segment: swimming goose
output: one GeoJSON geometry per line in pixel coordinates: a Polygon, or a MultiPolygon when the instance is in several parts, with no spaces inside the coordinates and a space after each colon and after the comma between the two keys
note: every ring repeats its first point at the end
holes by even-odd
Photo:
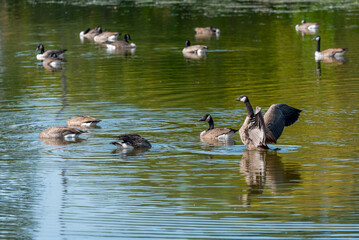
{"type": "Polygon", "coordinates": [[[57,127],[51,127],[47,129],[46,129],[40,133],[39,137],[44,139],[51,138],[63,138],[66,140],[76,139],[80,134],[85,133],[87,132],[79,129],[66,127],[61,127],[55,126],[57,127]]]}
{"type": "Polygon", "coordinates": [[[317,42],[317,46],[315,54],[315,60],[321,60],[324,58],[332,57],[337,58],[343,58],[343,54],[347,51],[347,48],[332,48],[321,51],[320,50],[320,40],[321,40],[320,36],[316,36],[311,40],[316,40],[317,42]]]}
{"type": "Polygon", "coordinates": [[[201,139],[207,140],[205,139],[211,140],[216,139],[222,141],[227,141],[233,139],[234,135],[234,133],[238,131],[238,129],[226,128],[214,128],[214,122],[212,117],[210,114],[206,114],[198,121],[204,121],[208,123],[209,124],[209,128],[201,133],[200,135],[201,139]]]}
{"type": "Polygon", "coordinates": [[[203,45],[195,45],[191,46],[191,44],[189,40],[186,41],[186,47],[182,50],[183,54],[188,53],[205,54],[208,48],[207,46],[203,45]]]}
{"type": "Polygon", "coordinates": [[[99,34],[94,37],[94,41],[98,43],[103,43],[107,41],[116,41],[119,35],[121,35],[121,33],[117,32],[113,32],[105,31],[99,34]]]}
{"type": "Polygon", "coordinates": [[[124,48],[136,48],[136,44],[132,43],[128,43],[130,42],[127,40],[131,40],[131,38],[129,34],[125,34],[123,40],[124,41],[107,41],[102,44],[105,44],[109,49],[124,48]]]}
{"type": "Polygon", "coordinates": [[[88,116],[76,116],[71,118],[66,122],[67,126],[71,126],[88,127],[94,127],[102,120],[98,119],[88,116]]]}
{"type": "Polygon", "coordinates": [[[36,54],[38,55],[36,56],[38,60],[43,60],[48,57],[53,53],[55,53],[56,54],[58,58],[63,58],[64,56],[65,51],[67,51],[67,49],[51,50],[49,50],[45,51],[44,45],[40,43],[37,47],[36,50],[36,51],[40,51],[40,54],[36,54]]]}
{"type": "Polygon", "coordinates": [[[115,136],[115,137],[119,139],[122,142],[112,142],[110,143],[116,146],[118,147],[116,148],[123,149],[144,148],[151,148],[151,145],[149,141],[142,137],[138,134],[121,134],[123,135],[115,136]]]}
{"type": "Polygon", "coordinates": [[[256,107],[256,110],[255,114],[247,96],[242,95],[236,99],[234,100],[240,101],[246,104],[248,114],[242,126],[239,131],[239,134],[244,145],[250,150],[254,150],[269,149],[267,145],[269,143],[276,143],[282,133],[285,126],[289,126],[296,122],[300,114],[301,110],[291,107],[285,104],[272,104],[263,117],[260,107],[256,107]]]}
{"type": "Polygon", "coordinates": [[[296,30],[299,31],[305,31],[309,30],[311,32],[317,32],[320,25],[320,23],[314,22],[308,22],[308,23],[304,20],[302,20],[301,23],[301,25],[297,24],[295,27],[296,30]]]}
{"type": "Polygon", "coordinates": [[[218,34],[220,33],[220,29],[216,28],[214,28],[211,26],[209,27],[195,27],[194,30],[197,34],[218,34]]]}
{"type": "Polygon", "coordinates": [[[96,28],[92,29],[88,28],[87,30],[83,31],[81,31],[79,35],[80,35],[80,38],[85,38],[92,39],[96,36],[102,33],[102,29],[101,26],[97,26],[96,28]]]}
{"type": "Polygon", "coordinates": [[[51,70],[59,70],[61,69],[61,65],[62,59],[58,58],[58,57],[55,52],[51,52],[49,57],[45,58],[42,63],[44,68],[51,70]]]}

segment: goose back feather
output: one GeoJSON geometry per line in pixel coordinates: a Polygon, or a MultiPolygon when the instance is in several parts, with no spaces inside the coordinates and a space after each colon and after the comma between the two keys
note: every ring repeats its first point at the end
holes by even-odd
{"type": "Polygon", "coordinates": [[[207,46],[203,45],[191,45],[190,41],[188,39],[186,42],[186,46],[183,50],[182,52],[185,54],[186,53],[191,53],[202,54],[206,53],[206,52],[208,48],[207,46]]]}
{"type": "Polygon", "coordinates": [[[233,139],[235,132],[239,131],[237,130],[239,129],[227,128],[214,128],[214,122],[212,117],[210,114],[206,114],[198,121],[204,121],[208,123],[209,124],[209,128],[201,133],[200,135],[201,139],[207,140],[206,139],[210,140],[217,139],[215,140],[227,141],[233,139]]]}
{"type": "Polygon", "coordinates": [[[55,126],[57,127],[55,127],[51,127],[42,131],[39,135],[40,138],[66,138],[77,138],[80,134],[85,133],[87,132],[76,128],[62,127],[55,126]]]}
{"type": "Polygon", "coordinates": [[[66,124],[68,125],[66,126],[72,126],[89,127],[93,127],[97,125],[101,120],[90,116],[84,115],[86,116],[76,116],[69,119],[68,120],[66,124]]]}

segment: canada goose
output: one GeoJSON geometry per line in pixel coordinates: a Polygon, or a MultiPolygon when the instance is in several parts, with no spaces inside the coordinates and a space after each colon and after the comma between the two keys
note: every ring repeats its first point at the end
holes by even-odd
{"type": "Polygon", "coordinates": [[[49,50],[45,51],[44,45],[40,43],[37,47],[36,50],[36,51],[40,51],[40,54],[37,54],[36,58],[38,59],[36,60],[43,60],[48,57],[53,53],[55,53],[56,54],[58,58],[63,58],[64,56],[65,51],[67,51],[67,49],[51,50],[49,50]]]}
{"type": "Polygon", "coordinates": [[[321,40],[320,36],[316,35],[312,40],[316,40],[317,42],[317,47],[315,53],[315,59],[318,60],[322,60],[322,58],[327,58],[331,57],[338,58],[343,58],[343,54],[347,51],[347,48],[332,48],[321,51],[320,50],[320,40],[321,40]]]}
{"type": "Polygon", "coordinates": [[[131,40],[131,38],[129,34],[125,34],[123,40],[124,41],[107,41],[102,44],[105,44],[108,48],[112,49],[121,48],[136,48],[136,44],[132,43],[128,43],[130,42],[127,40],[131,40]]]}
{"type": "Polygon", "coordinates": [[[115,136],[115,137],[119,139],[122,142],[112,142],[110,143],[116,146],[118,147],[116,148],[123,149],[144,148],[151,148],[151,145],[149,141],[142,137],[138,134],[121,134],[123,135],[115,136]]]}
{"type": "Polygon", "coordinates": [[[76,139],[80,134],[85,133],[87,132],[79,129],[66,127],[61,127],[57,126],[55,127],[51,127],[47,129],[46,129],[40,133],[39,137],[44,139],[51,138],[63,138],[66,140],[76,139]]]}
{"type": "Polygon", "coordinates": [[[94,127],[102,120],[98,119],[88,116],[76,116],[71,118],[66,122],[67,126],[71,126],[88,127],[94,127]]]}
{"type": "Polygon", "coordinates": [[[206,130],[202,132],[201,131],[200,137],[205,140],[207,139],[211,140],[216,139],[222,141],[227,141],[233,139],[234,135],[234,133],[238,131],[238,129],[226,128],[214,128],[214,122],[212,117],[210,114],[206,114],[202,116],[202,118],[198,120],[200,121],[204,121],[208,123],[209,124],[209,128],[206,130]]]}
{"type": "Polygon", "coordinates": [[[209,27],[195,27],[194,30],[197,34],[218,34],[220,33],[220,29],[216,28],[214,28],[211,26],[209,27]]]}
{"type": "Polygon", "coordinates": [[[61,68],[61,64],[62,60],[58,58],[58,57],[55,52],[51,52],[49,57],[45,58],[42,63],[44,68],[51,70],[60,70],[61,68]]]}
{"type": "Polygon", "coordinates": [[[320,23],[314,22],[308,22],[308,23],[304,20],[302,20],[301,23],[301,25],[297,24],[295,27],[296,30],[299,31],[305,31],[305,32],[309,30],[311,32],[317,32],[320,25],[320,23]]]}
{"type": "Polygon", "coordinates": [[[80,38],[85,38],[92,39],[96,36],[102,33],[102,29],[101,26],[97,26],[96,28],[92,29],[88,28],[87,30],[83,31],[81,31],[79,35],[80,35],[80,38]]]}
{"type": "Polygon", "coordinates": [[[301,110],[291,107],[285,104],[272,104],[263,117],[260,107],[257,107],[255,114],[247,96],[242,95],[236,99],[234,100],[240,101],[246,104],[248,114],[242,126],[239,131],[239,134],[244,145],[250,150],[254,150],[269,149],[267,145],[269,143],[276,143],[277,140],[281,135],[285,126],[289,126],[296,122],[300,114],[301,110]]]}
{"type": "Polygon", "coordinates": [[[107,41],[116,41],[119,35],[121,35],[122,34],[118,32],[114,32],[104,31],[103,32],[99,34],[94,37],[94,41],[98,43],[103,43],[107,41]]]}
{"type": "Polygon", "coordinates": [[[207,46],[203,45],[195,45],[191,46],[191,44],[189,40],[186,41],[186,46],[183,50],[182,52],[185,54],[186,53],[195,53],[201,55],[201,54],[205,54],[208,48],[207,46]]]}

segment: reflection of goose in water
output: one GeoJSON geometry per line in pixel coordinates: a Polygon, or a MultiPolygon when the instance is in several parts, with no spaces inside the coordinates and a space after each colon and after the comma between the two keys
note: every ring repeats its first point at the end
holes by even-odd
{"type": "Polygon", "coordinates": [[[238,131],[238,129],[226,128],[214,128],[214,122],[212,117],[210,114],[206,114],[202,116],[202,118],[198,120],[200,121],[204,121],[208,123],[209,127],[208,129],[202,132],[201,132],[200,136],[201,140],[205,142],[212,143],[216,141],[227,142],[233,141],[234,134],[238,131]]]}
{"type": "Polygon", "coordinates": [[[288,183],[293,183],[300,181],[300,175],[296,169],[285,168],[285,166],[280,159],[276,152],[261,151],[253,150],[244,150],[242,158],[240,164],[240,171],[244,174],[246,182],[249,188],[249,192],[252,194],[261,194],[263,191],[265,186],[268,186],[272,191],[272,192],[276,193],[282,190],[285,191],[291,190],[290,187],[291,187],[288,183]]]}
{"type": "Polygon", "coordinates": [[[296,122],[300,114],[301,110],[291,107],[285,104],[272,104],[263,117],[260,107],[257,107],[255,114],[247,96],[242,95],[236,99],[234,100],[240,101],[246,104],[248,114],[242,126],[239,131],[240,136],[243,143],[249,150],[257,150],[270,149],[267,145],[269,143],[276,143],[283,131],[285,126],[289,126],[296,122]]]}
{"type": "Polygon", "coordinates": [[[320,76],[321,74],[321,62],[328,63],[330,63],[334,65],[343,65],[347,60],[346,58],[342,57],[332,58],[334,57],[322,57],[322,59],[316,61],[317,65],[316,73],[320,76]]]}

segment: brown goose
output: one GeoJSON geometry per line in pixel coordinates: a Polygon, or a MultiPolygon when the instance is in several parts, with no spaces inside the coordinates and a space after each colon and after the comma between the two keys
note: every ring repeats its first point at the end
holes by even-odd
{"type": "Polygon", "coordinates": [[[131,43],[127,40],[131,40],[131,38],[129,34],[125,34],[123,40],[124,41],[106,41],[102,44],[105,44],[109,49],[126,48],[136,48],[136,44],[132,43],[131,43]]]}
{"type": "Polygon", "coordinates": [[[40,133],[39,137],[44,139],[51,138],[57,138],[72,139],[77,138],[80,134],[85,133],[87,132],[79,129],[66,127],[61,127],[55,126],[57,127],[51,127],[47,129],[46,129],[40,133]]]}
{"type": "Polygon", "coordinates": [[[218,34],[220,33],[220,29],[212,27],[212,26],[208,27],[198,27],[194,28],[194,31],[198,34],[202,34],[206,35],[211,34],[218,34]]]}
{"type": "Polygon", "coordinates": [[[204,121],[208,123],[209,124],[209,128],[201,133],[200,135],[201,139],[208,140],[214,140],[214,139],[222,141],[227,141],[233,139],[234,135],[234,133],[238,131],[238,129],[226,128],[214,128],[214,122],[212,117],[210,114],[206,114],[198,121],[204,121]]]}
{"type": "Polygon", "coordinates": [[[41,52],[36,56],[37,60],[44,60],[46,58],[50,57],[51,54],[54,53],[56,54],[58,58],[62,58],[64,57],[64,53],[68,50],[67,49],[49,50],[45,51],[44,45],[40,43],[37,47],[36,50],[41,52]]]}
{"type": "Polygon", "coordinates": [[[205,54],[208,48],[207,46],[203,45],[195,45],[191,46],[191,44],[189,40],[186,41],[186,47],[182,50],[183,54],[188,53],[195,53],[200,55],[201,54],[205,54]]]}
{"type": "Polygon", "coordinates": [[[101,26],[97,26],[96,28],[92,29],[88,28],[87,30],[83,31],[81,31],[79,35],[80,35],[80,38],[85,38],[94,40],[93,39],[94,37],[102,33],[102,29],[101,26]]]}
{"type": "Polygon", "coordinates": [[[116,148],[123,149],[144,148],[150,148],[152,147],[149,141],[142,137],[138,134],[121,134],[123,135],[115,136],[115,137],[119,139],[122,142],[112,142],[110,143],[116,146],[118,147],[116,148]]]}
{"type": "Polygon", "coordinates": [[[321,60],[324,58],[334,57],[335,58],[343,58],[343,54],[347,51],[347,48],[332,48],[321,51],[320,50],[320,40],[321,40],[320,36],[316,36],[311,40],[316,40],[317,42],[317,46],[315,54],[315,60],[321,60]]]}
{"type": "Polygon", "coordinates": [[[248,114],[242,126],[239,131],[239,134],[244,145],[250,150],[254,150],[269,149],[267,145],[269,143],[274,143],[278,140],[282,133],[285,126],[289,126],[296,122],[300,114],[301,110],[291,107],[285,104],[272,104],[263,117],[260,107],[257,107],[255,114],[247,96],[242,95],[236,99],[234,100],[240,101],[246,104],[248,114]]]}
{"type": "Polygon", "coordinates": [[[71,126],[86,127],[94,127],[102,120],[94,118],[90,116],[76,116],[71,118],[66,122],[67,126],[71,126]]]}
{"type": "Polygon", "coordinates": [[[121,35],[121,33],[117,32],[113,32],[105,31],[99,34],[94,37],[94,41],[98,43],[103,43],[107,41],[116,41],[119,35],[121,35]]]}
{"type": "Polygon", "coordinates": [[[295,27],[296,30],[299,31],[306,31],[310,30],[309,31],[314,33],[317,32],[320,25],[320,23],[314,22],[307,22],[304,20],[302,20],[300,26],[298,23],[295,27]]]}

